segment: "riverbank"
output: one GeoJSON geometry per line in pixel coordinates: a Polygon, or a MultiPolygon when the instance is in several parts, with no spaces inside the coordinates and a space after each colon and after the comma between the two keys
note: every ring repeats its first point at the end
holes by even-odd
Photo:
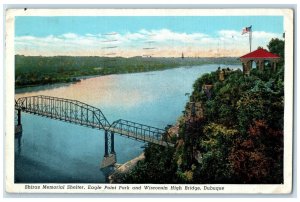
{"type": "MultiPolygon", "coordinates": [[[[179,117],[175,124],[170,127],[167,131],[169,139],[169,141],[180,138],[179,137],[180,129],[182,127],[182,123],[185,122],[189,122],[191,125],[194,122],[200,121],[204,119],[203,114],[202,102],[195,102],[193,107],[192,107],[191,103],[188,104],[185,110],[185,114],[179,117]],[[192,108],[196,109],[194,114],[193,115],[193,110],[192,108]]],[[[126,163],[119,165],[120,164],[115,165],[116,169],[109,177],[109,183],[123,183],[123,179],[126,178],[126,175],[131,173],[134,168],[136,168],[138,162],[144,160],[145,160],[145,153],[143,152],[142,154],[135,158],[126,162],[126,163]]],[[[199,163],[201,162],[202,158],[200,151],[196,150],[195,153],[194,157],[197,161],[199,163]]],[[[183,146],[184,142],[182,139],[176,142],[176,148],[177,146],[179,148],[183,146]]]]}
{"type": "Polygon", "coordinates": [[[117,167],[115,171],[109,176],[109,183],[122,183],[122,180],[126,174],[127,174],[136,166],[138,162],[144,160],[145,158],[144,152],[137,157],[131,160],[130,160],[123,164],[115,166],[117,167]]]}

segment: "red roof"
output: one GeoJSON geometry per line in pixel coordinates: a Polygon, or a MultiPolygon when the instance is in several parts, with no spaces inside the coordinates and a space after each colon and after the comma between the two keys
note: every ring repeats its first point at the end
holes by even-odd
{"type": "Polygon", "coordinates": [[[254,51],[240,57],[241,58],[279,58],[281,57],[277,55],[269,52],[266,50],[261,48],[259,49],[258,49],[254,51]]]}

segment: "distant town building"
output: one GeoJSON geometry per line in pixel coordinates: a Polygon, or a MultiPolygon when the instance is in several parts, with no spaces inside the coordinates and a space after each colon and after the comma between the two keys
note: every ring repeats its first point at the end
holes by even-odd
{"type": "Polygon", "coordinates": [[[256,66],[260,71],[264,71],[265,67],[265,62],[267,61],[271,63],[271,67],[275,72],[276,68],[276,65],[278,62],[280,58],[281,57],[268,51],[262,48],[260,48],[240,57],[240,61],[242,62],[243,68],[243,73],[246,75],[250,75],[250,73],[252,66],[252,62],[256,62],[256,66]]]}

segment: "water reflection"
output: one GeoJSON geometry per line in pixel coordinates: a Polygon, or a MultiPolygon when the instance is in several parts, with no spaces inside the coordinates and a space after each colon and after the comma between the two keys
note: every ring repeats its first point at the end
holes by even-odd
{"type": "Polygon", "coordinates": [[[17,140],[16,151],[19,156],[21,154],[22,144],[22,132],[19,133],[16,133],[15,136],[15,140],[17,140]]]}
{"type": "Polygon", "coordinates": [[[49,89],[41,87],[41,89],[35,88],[36,91],[28,92],[24,92],[16,94],[16,98],[23,96],[30,96],[39,94],[59,97],[63,97],[69,99],[73,99],[82,101],[91,105],[103,106],[105,107],[120,106],[128,108],[141,104],[141,103],[153,100],[154,98],[151,93],[143,90],[141,90],[141,86],[142,80],[138,77],[131,79],[120,79],[120,75],[112,75],[108,76],[98,77],[87,79],[77,83],[73,83],[65,86],[60,86],[59,88],[49,89]]]}
{"type": "Polygon", "coordinates": [[[100,170],[103,174],[105,177],[105,183],[109,183],[110,179],[109,181],[109,177],[115,170],[116,169],[115,166],[107,166],[109,167],[101,168],[100,170]]]}

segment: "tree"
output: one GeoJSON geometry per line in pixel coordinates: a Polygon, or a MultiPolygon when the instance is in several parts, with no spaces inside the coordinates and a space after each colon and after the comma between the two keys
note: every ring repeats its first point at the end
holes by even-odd
{"type": "Polygon", "coordinates": [[[283,183],[283,134],[282,130],[274,129],[269,126],[265,120],[256,120],[251,123],[250,127],[247,132],[247,138],[237,138],[234,145],[231,150],[231,152],[229,155],[229,160],[233,169],[234,174],[236,179],[239,179],[240,183],[283,183]]]}
{"type": "Polygon", "coordinates": [[[122,181],[128,183],[158,183],[162,184],[167,183],[176,183],[176,163],[173,158],[174,152],[174,148],[163,147],[158,145],[150,144],[145,148],[145,160],[139,161],[134,169],[129,173],[125,175],[122,181]]]}
{"type": "Polygon", "coordinates": [[[201,137],[200,146],[200,151],[202,155],[200,165],[196,168],[194,176],[194,183],[231,183],[233,179],[232,176],[232,171],[230,163],[228,160],[228,155],[231,150],[233,140],[238,136],[238,131],[232,128],[229,128],[222,124],[210,123],[204,127],[203,132],[203,137],[201,137]]]}
{"type": "Polygon", "coordinates": [[[268,45],[267,46],[270,52],[275,53],[273,54],[278,54],[281,58],[279,64],[282,65],[284,64],[284,48],[285,44],[284,40],[283,40],[276,38],[272,38],[268,45]]]}

